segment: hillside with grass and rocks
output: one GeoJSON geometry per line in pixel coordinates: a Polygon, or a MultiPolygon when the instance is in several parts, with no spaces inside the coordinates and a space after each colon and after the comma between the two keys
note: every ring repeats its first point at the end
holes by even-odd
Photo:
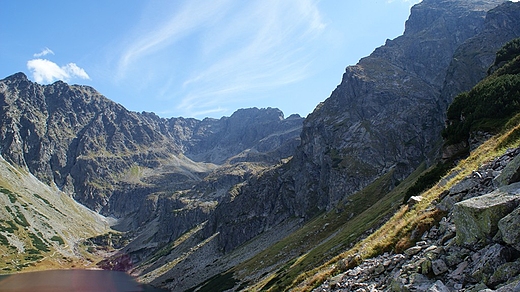
{"type": "MultiPolygon", "coordinates": [[[[519,61],[520,57],[520,39],[515,39],[504,46],[498,53],[490,75],[471,90],[457,96],[447,112],[465,112],[467,116],[453,115],[444,133],[446,147],[462,143],[466,146],[466,151],[457,154],[461,160],[431,187],[427,187],[417,196],[411,196],[401,210],[376,232],[391,232],[387,229],[401,225],[401,233],[386,234],[400,239],[386,246],[380,246],[377,255],[363,258],[363,247],[379,239],[369,237],[347,254],[339,258],[333,269],[332,277],[319,286],[315,291],[488,291],[518,291],[520,285],[518,221],[520,185],[520,160],[518,110],[495,111],[495,106],[505,105],[514,106],[520,97],[519,61]],[[407,213],[414,214],[408,224],[412,223],[412,228],[402,225],[407,213]]],[[[419,178],[415,184],[421,183],[419,178]]]]}
{"type": "Polygon", "coordinates": [[[425,0],[412,7],[403,35],[387,42],[355,65],[347,67],[340,85],[307,117],[287,116],[276,108],[242,109],[222,119],[161,118],[153,113],[129,111],[87,86],[71,85],[59,81],[49,85],[36,84],[19,72],[0,81],[0,151],[2,158],[0,184],[4,208],[0,212],[1,271],[5,273],[52,268],[97,268],[128,272],[143,283],[175,291],[395,291],[516,291],[520,278],[520,249],[517,230],[520,199],[520,115],[520,3],[498,0],[425,0]]]}

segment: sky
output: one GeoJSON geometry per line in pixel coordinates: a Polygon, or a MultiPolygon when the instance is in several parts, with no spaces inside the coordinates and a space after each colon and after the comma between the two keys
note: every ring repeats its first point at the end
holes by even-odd
{"type": "Polygon", "coordinates": [[[97,0],[81,1],[59,0],[0,0],[0,80],[21,71],[33,81],[43,84],[50,84],[58,80],[73,84],[89,85],[108,98],[133,111],[153,112],[162,117],[211,118],[229,116],[237,109],[255,107],[260,108],[273,107],[281,109],[286,117],[292,114],[308,115],[321,102],[325,100],[340,82],[346,67],[355,64],[389,39],[393,39],[402,34],[411,7],[420,0],[222,0],[97,0]]]}

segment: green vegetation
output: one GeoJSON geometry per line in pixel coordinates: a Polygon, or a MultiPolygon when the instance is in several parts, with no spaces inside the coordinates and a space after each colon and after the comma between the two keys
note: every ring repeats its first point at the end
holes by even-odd
{"type": "MultiPolygon", "coordinates": [[[[51,203],[46,199],[37,194],[33,194],[35,197],[41,200],[50,207],[57,212],[64,216],[67,216],[64,214],[51,203]]],[[[41,214],[41,215],[45,217],[45,215],[41,214]]]]}
{"type": "Polygon", "coordinates": [[[403,203],[405,203],[413,196],[415,196],[432,187],[446,174],[452,169],[454,165],[453,162],[438,162],[436,165],[428,170],[418,178],[416,182],[406,191],[404,198],[403,203]]]}
{"type": "Polygon", "coordinates": [[[233,279],[233,272],[228,272],[223,274],[219,274],[211,278],[207,281],[199,288],[193,288],[185,291],[190,292],[196,291],[201,292],[212,292],[225,291],[233,288],[237,284],[237,280],[233,279]]]}
{"type": "Polygon", "coordinates": [[[8,246],[9,245],[10,245],[8,240],[4,235],[0,234],[0,244],[8,246]]]}
{"type": "Polygon", "coordinates": [[[30,225],[23,214],[21,212],[18,206],[14,205],[15,211],[8,206],[4,206],[7,211],[12,215],[15,222],[16,223],[21,226],[26,227],[30,226],[30,225]]]}
{"type": "Polygon", "coordinates": [[[503,130],[508,121],[520,111],[520,39],[516,39],[506,44],[497,54],[495,65],[507,61],[509,62],[504,65],[478,84],[470,91],[458,95],[448,109],[447,113],[447,117],[449,124],[443,132],[443,137],[448,145],[456,144],[468,140],[471,132],[482,131],[497,134],[503,130]]]}
{"type": "Polygon", "coordinates": [[[41,251],[44,252],[49,252],[50,250],[46,244],[44,243],[42,239],[41,239],[36,235],[32,233],[29,233],[28,235],[31,239],[32,240],[32,244],[36,249],[41,251]]]}
{"type": "Polygon", "coordinates": [[[517,38],[507,43],[497,52],[496,57],[494,64],[494,65],[498,65],[503,62],[508,62],[512,60],[517,56],[520,55],[520,38],[517,38]]]}
{"type": "Polygon", "coordinates": [[[37,194],[34,194],[34,196],[41,200],[48,205],[52,205],[48,200],[42,197],[37,194]]]}
{"type": "Polygon", "coordinates": [[[36,261],[41,259],[44,257],[41,255],[27,255],[26,257],[25,255],[25,260],[30,261],[36,261]]]}
{"type": "Polygon", "coordinates": [[[12,221],[8,221],[0,220],[0,231],[2,232],[15,233],[13,232],[18,230],[17,224],[16,226],[12,221]],[[7,225],[9,226],[6,226],[7,225]]]}
{"type": "Polygon", "coordinates": [[[16,194],[15,194],[9,190],[5,188],[0,186],[0,192],[7,195],[11,203],[13,204],[17,201],[16,194]]]}
{"type": "Polygon", "coordinates": [[[50,238],[51,241],[55,241],[60,245],[64,245],[65,243],[64,241],[60,236],[56,235],[50,238]]]}

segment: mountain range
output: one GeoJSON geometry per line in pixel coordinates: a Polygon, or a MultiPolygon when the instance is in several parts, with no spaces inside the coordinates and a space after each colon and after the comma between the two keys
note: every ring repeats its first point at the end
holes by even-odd
{"type": "Polygon", "coordinates": [[[94,267],[127,271],[144,283],[176,291],[268,290],[306,289],[300,285],[318,268],[371,234],[400,209],[409,188],[440,161],[457,164],[469,149],[474,150],[495,132],[485,129],[457,143],[447,143],[442,134],[451,118],[447,109],[459,94],[470,90],[489,74],[500,71],[504,64],[496,61],[498,51],[508,42],[520,36],[520,3],[497,0],[424,0],[412,8],[402,36],[390,40],[353,66],[348,66],[338,87],[306,119],[294,114],[286,118],[278,108],[240,109],[230,116],[219,119],[161,118],[153,113],[129,111],[87,86],[67,84],[61,81],[48,85],[33,83],[21,72],[0,80],[0,118],[1,190],[4,209],[0,210],[0,249],[3,254],[0,265],[4,272],[62,267],[94,267]]]}

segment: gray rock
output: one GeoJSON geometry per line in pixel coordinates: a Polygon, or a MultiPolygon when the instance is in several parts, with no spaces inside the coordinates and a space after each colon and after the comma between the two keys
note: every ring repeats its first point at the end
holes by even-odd
{"type": "Polygon", "coordinates": [[[450,292],[450,290],[442,281],[438,280],[429,288],[428,288],[427,292],[450,292]]]}
{"type": "Polygon", "coordinates": [[[515,280],[514,282],[510,283],[499,288],[494,292],[516,292],[520,291],[520,280],[515,280]]]}
{"type": "Polygon", "coordinates": [[[478,185],[478,181],[475,181],[477,180],[470,178],[466,178],[468,179],[464,179],[450,188],[449,190],[449,194],[452,195],[460,193],[468,192],[471,189],[477,186],[478,185]]]}
{"type": "Polygon", "coordinates": [[[520,273],[520,261],[518,260],[517,260],[513,262],[507,262],[497,268],[493,273],[487,282],[488,286],[492,287],[496,287],[500,284],[502,284],[511,279],[512,279],[520,273]]]}
{"type": "Polygon", "coordinates": [[[515,210],[506,216],[499,220],[498,226],[502,240],[506,243],[509,244],[519,251],[520,251],[520,208],[516,208],[515,210]]]}
{"type": "Polygon", "coordinates": [[[464,261],[459,264],[458,265],[456,269],[451,272],[448,276],[450,278],[456,280],[463,280],[464,276],[465,269],[467,268],[469,264],[467,261],[464,261]]]}
{"type": "Polygon", "coordinates": [[[520,181],[520,156],[516,156],[512,161],[507,164],[507,165],[498,176],[494,179],[493,183],[494,183],[496,187],[500,187],[503,186],[520,181]]]}
{"type": "Polygon", "coordinates": [[[432,262],[432,270],[434,274],[438,276],[439,275],[444,273],[448,271],[448,268],[446,264],[442,259],[439,259],[432,262]]]}
{"type": "Polygon", "coordinates": [[[503,246],[499,244],[494,244],[488,246],[477,253],[473,254],[474,261],[471,266],[471,270],[469,274],[474,281],[483,283],[487,284],[490,277],[498,268],[510,260],[512,256],[511,252],[508,248],[503,246]]]}
{"type": "Polygon", "coordinates": [[[457,230],[457,241],[459,244],[472,245],[479,243],[489,242],[491,238],[495,235],[498,230],[498,221],[514,210],[520,203],[520,183],[516,183],[499,189],[492,193],[466,200],[456,204],[453,212],[454,220],[457,230]]]}
{"type": "Polygon", "coordinates": [[[412,247],[411,247],[405,250],[404,253],[405,254],[409,256],[415,255],[421,251],[422,249],[422,247],[418,246],[414,246],[412,247]]]}

